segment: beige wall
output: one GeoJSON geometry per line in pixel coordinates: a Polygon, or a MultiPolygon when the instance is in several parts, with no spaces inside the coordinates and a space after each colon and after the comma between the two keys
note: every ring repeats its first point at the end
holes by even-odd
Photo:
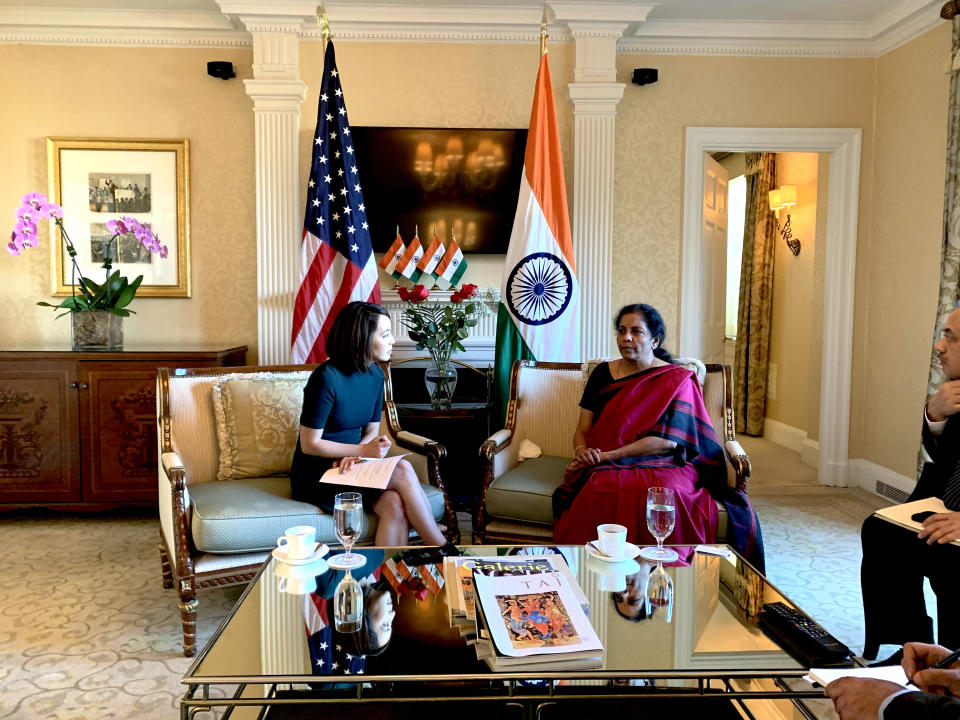
{"type": "Polygon", "coordinates": [[[941,250],[943,197],[951,32],[949,23],[943,23],[923,36],[879,58],[876,82],[875,180],[869,196],[870,217],[861,220],[862,233],[858,261],[864,272],[858,272],[855,377],[862,395],[861,412],[853,416],[851,445],[859,455],[905,475],[914,475],[937,304],[941,250]]]}
{"type": "MultiPolygon", "coordinates": [[[[812,334],[813,319],[811,309],[817,296],[823,293],[822,278],[820,287],[815,286],[816,231],[818,211],[818,153],[776,153],[776,185],[797,185],[797,204],[789,214],[793,237],[801,242],[801,253],[795,257],[778,233],[774,245],[773,299],[769,362],[777,366],[775,398],[768,397],[765,416],[809,433],[809,418],[813,407],[819,408],[819,400],[811,391],[812,381],[810,357],[812,349],[821,350],[821,338],[812,334]]],[[[780,224],[786,224],[786,213],[781,211],[780,224]]]]}
{"type": "MultiPolygon", "coordinates": [[[[678,311],[684,127],[697,125],[777,127],[854,127],[863,129],[854,342],[851,457],[865,457],[906,474],[911,472],[935,307],[944,153],[949,27],[945,24],[880,59],[735,57],[619,55],[618,80],[627,83],[617,119],[614,230],[613,305],[642,299],[660,308],[668,325],[668,347],[675,348],[678,311]],[[643,88],[628,83],[636,66],[658,67],[661,81],[643,88]]],[[[43,137],[53,135],[188,137],[191,143],[192,300],[136,299],[126,333],[131,342],[159,336],[170,346],[196,341],[256,344],[256,292],[252,106],[239,80],[226,82],[207,77],[203,65],[209,59],[233,60],[241,78],[251,76],[249,50],[102,48],[0,44],[0,149],[7,165],[0,183],[0,211],[11,213],[25,191],[47,187],[43,137]],[[24,89],[24,78],[40,78],[39,90],[24,89]]],[[[526,127],[537,66],[536,44],[389,43],[341,42],[337,49],[352,124],[526,127]]],[[[1,345],[68,343],[69,325],[33,303],[49,297],[49,239],[44,229],[40,248],[24,257],[0,256],[1,345]]],[[[550,58],[568,181],[568,196],[572,198],[572,110],[566,86],[573,73],[573,45],[553,44],[550,58]]],[[[302,176],[306,175],[322,63],[320,42],[301,43],[301,72],[309,86],[302,112],[302,176]]],[[[472,256],[468,277],[479,284],[499,283],[502,259],[472,256]]]]}
{"type": "MultiPolygon", "coordinates": [[[[47,191],[45,136],[184,138],[190,139],[190,232],[193,297],[189,299],[136,298],[130,307],[137,313],[124,323],[127,343],[155,342],[174,349],[190,343],[247,344],[256,358],[256,270],[253,165],[253,121],[250,102],[240,81],[226,82],[206,76],[206,62],[211,59],[233,61],[241,77],[250,77],[251,52],[243,50],[108,48],[0,44],[0,153],[5,166],[0,178],[0,216],[10,219],[26,191],[47,191]]],[[[40,231],[40,245],[17,258],[0,252],[0,348],[28,345],[70,347],[70,319],[56,319],[53,310],[36,306],[38,300],[50,300],[50,231],[45,224],[40,231]]]]}

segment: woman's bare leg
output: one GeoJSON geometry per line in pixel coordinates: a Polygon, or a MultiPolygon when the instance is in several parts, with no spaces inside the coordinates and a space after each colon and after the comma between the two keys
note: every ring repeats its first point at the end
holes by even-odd
{"type": "Polygon", "coordinates": [[[446,539],[435,522],[427,500],[414,470],[410,463],[402,459],[398,464],[388,484],[387,489],[396,491],[402,499],[405,513],[410,524],[417,532],[424,543],[428,545],[442,546],[446,543],[446,539]]]}
{"type": "Polygon", "coordinates": [[[382,547],[393,547],[407,545],[409,536],[407,519],[404,513],[404,505],[400,496],[397,492],[387,489],[373,505],[373,512],[378,516],[378,523],[375,538],[376,545],[382,547]]]}

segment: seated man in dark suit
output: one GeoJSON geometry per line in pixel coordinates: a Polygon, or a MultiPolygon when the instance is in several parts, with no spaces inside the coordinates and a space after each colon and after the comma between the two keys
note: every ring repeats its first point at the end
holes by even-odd
{"type": "Polygon", "coordinates": [[[928,401],[923,428],[923,444],[932,461],[926,464],[909,501],[930,497],[940,497],[951,512],[934,514],[923,522],[922,529],[916,533],[874,516],[867,518],[861,531],[863,554],[861,577],[865,622],[864,658],[876,657],[880,644],[901,644],[909,640],[933,641],[932,621],[926,612],[923,591],[923,578],[928,577],[937,596],[939,643],[953,647],[960,645],[960,617],[953,607],[960,593],[960,548],[948,543],[960,537],[960,384],[960,311],[959,307],[949,315],[935,348],[948,381],[928,401]]]}
{"type": "Polygon", "coordinates": [[[829,684],[824,692],[832,699],[841,720],[960,720],[960,700],[953,695],[960,695],[960,662],[954,662],[948,668],[938,669],[932,666],[950,654],[949,650],[941,646],[910,642],[905,645],[902,665],[905,674],[904,683],[911,681],[917,688],[909,688],[888,681],[862,678],[842,678],[829,684]]]}

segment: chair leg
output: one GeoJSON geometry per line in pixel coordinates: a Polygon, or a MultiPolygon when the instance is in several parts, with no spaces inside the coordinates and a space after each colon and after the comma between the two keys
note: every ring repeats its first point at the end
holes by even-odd
{"type": "Polygon", "coordinates": [[[172,571],[167,553],[162,540],[158,547],[159,547],[161,559],[162,585],[164,589],[169,589],[173,587],[173,578],[172,571]]]}
{"type": "Polygon", "coordinates": [[[181,595],[181,601],[178,605],[181,615],[183,634],[183,653],[185,657],[194,657],[196,650],[196,620],[197,616],[198,600],[193,597],[185,598],[181,595]]]}

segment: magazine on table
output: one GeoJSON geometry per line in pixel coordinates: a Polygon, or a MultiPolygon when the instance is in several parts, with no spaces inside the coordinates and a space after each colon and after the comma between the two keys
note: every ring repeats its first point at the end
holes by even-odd
{"type": "Polygon", "coordinates": [[[560,572],[547,572],[538,574],[493,576],[475,573],[474,578],[481,634],[489,633],[489,646],[483,642],[477,642],[477,655],[495,669],[530,669],[531,665],[548,668],[596,666],[602,664],[603,647],[581,607],[573,587],[560,572]]]}
{"type": "Polygon", "coordinates": [[[338,467],[329,468],[320,478],[320,482],[352,486],[363,488],[386,489],[398,462],[405,455],[397,455],[385,458],[361,458],[346,472],[341,473],[338,467]]]}
{"type": "MultiPolygon", "coordinates": [[[[877,510],[874,514],[879,517],[906,529],[917,531],[921,529],[922,523],[911,518],[915,514],[923,512],[940,513],[950,512],[946,507],[941,499],[936,497],[930,497],[877,510]]],[[[960,540],[954,540],[950,543],[960,546],[960,540]]]]}
{"type": "Polygon", "coordinates": [[[461,633],[476,634],[476,619],[473,574],[478,573],[491,576],[526,575],[548,572],[558,572],[563,575],[574,592],[584,613],[589,615],[589,602],[574,578],[562,554],[554,552],[540,555],[482,556],[465,556],[444,558],[444,572],[448,589],[447,599],[451,627],[461,627],[461,633]]]}

